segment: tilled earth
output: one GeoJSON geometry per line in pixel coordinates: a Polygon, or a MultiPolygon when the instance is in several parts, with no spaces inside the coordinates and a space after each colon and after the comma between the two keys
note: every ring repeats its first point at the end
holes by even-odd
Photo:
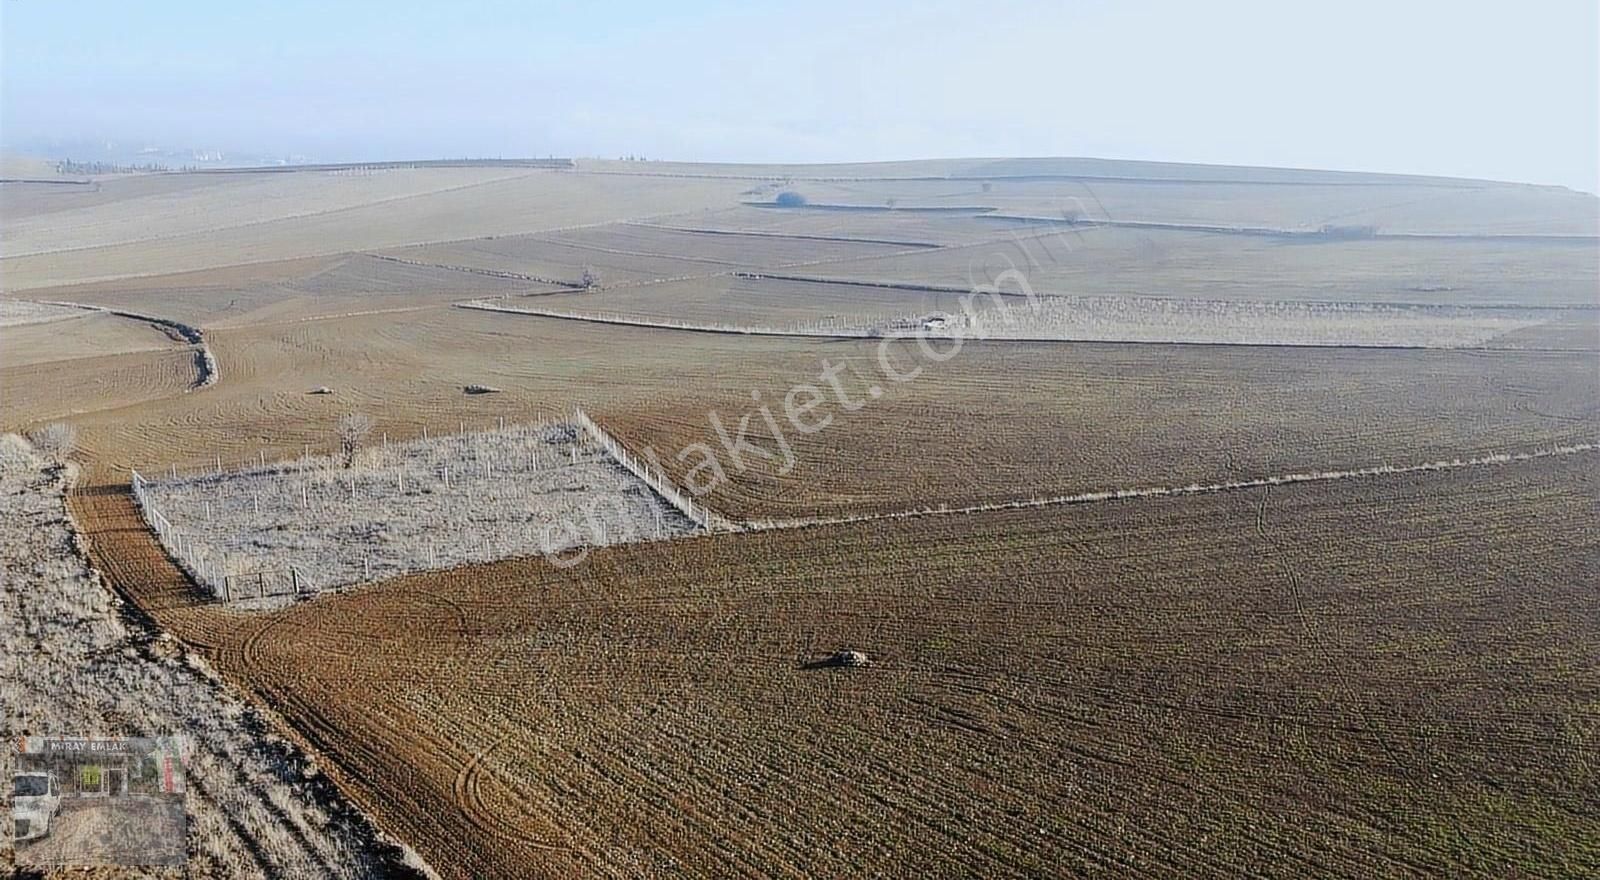
{"type": "MultiPolygon", "coordinates": [[[[789,530],[604,549],[575,571],[527,559],[405,578],[258,616],[188,605],[177,586],[145,597],[164,624],[198,645],[327,756],[356,798],[451,877],[730,872],[769,876],[1089,874],[1223,876],[1581,875],[1600,868],[1600,820],[1588,758],[1600,721],[1600,623],[1590,585],[1600,580],[1600,543],[1587,518],[1600,494],[1590,453],[1487,468],[1205,496],[789,530]],[[866,669],[813,668],[840,648],[866,652],[866,669]]],[[[96,544],[113,560],[149,559],[146,533],[104,528],[96,544]]],[[[116,497],[78,497],[92,523],[116,497]]]]}

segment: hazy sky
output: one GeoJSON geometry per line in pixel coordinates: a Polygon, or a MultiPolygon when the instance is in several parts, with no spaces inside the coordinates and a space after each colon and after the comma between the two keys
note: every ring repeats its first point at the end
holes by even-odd
{"type": "Polygon", "coordinates": [[[533,3],[165,3],[0,1],[4,54],[0,138],[13,147],[46,138],[89,138],[343,160],[461,155],[642,155],[682,160],[831,161],[960,156],[1068,155],[1429,173],[1557,183],[1593,192],[1600,188],[1600,67],[1596,0],[1512,3],[946,2],[619,3],[556,7],[533,3]]]}

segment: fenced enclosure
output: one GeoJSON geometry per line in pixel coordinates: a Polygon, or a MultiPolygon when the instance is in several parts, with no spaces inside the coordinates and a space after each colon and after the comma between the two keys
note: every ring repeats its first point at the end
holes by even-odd
{"type": "Polygon", "coordinates": [[[611,456],[689,519],[701,527],[710,530],[734,531],[738,529],[737,524],[696,503],[678,489],[663,475],[627,451],[625,447],[589,417],[582,409],[577,408],[574,415],[575,422],[581,427],[611,456]]]}
{"type": "Polygon", "coordinates": [[[195,582],[221,600],[291,596],[316,591],[313,583],[292,566],[277,570],[231,571],[225,553],[179,530],[155,505],[149,493],[147,480],[136,470],[132,470],[130,479],[133,495],[142,515],[172,557],[190,576],[195,582]]]}
{"type": "Polygon", "coordinates": [[[637,462],[623,461],[626,451],[581,412],[571,421],[544,422],[395,443],[376,441],[348,455],[308,456],[228,471],[218,466],[198,474],[171,472],[158,480],[134,473],[133,493],[145,518],[173,558],[208,592],[223,601],[295,596],[406,573],[527,555],[559,556],[580,547],[669,538],[714,526],[718,519],[637,462]]]}

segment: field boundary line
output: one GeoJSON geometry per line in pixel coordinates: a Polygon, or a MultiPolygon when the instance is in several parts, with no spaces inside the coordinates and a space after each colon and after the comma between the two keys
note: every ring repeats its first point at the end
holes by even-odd
{"type": "MultiPolygon", "coordinates": [[[[1242,342],[1220,341],[1108,339],[1045,337],[1005,337],[983,338],[969,337],[963,342],[1003,345],[1026,344],[1124,346],[1180,346],[1214,348],[1400,351],[1468,351],[1517,354],[1544,353],[1593,353],[1595,349],[1545,347],[1533,348],[1504,348],[1481,346],[1306,342],[1242,342]]],[[[451,303],[450,307],[573,321],[684,332],[761,337],[885,340],[893,341],[896,337],[866,329],[855,331],[819,327],[767,328],[653,320],[620,315],[582,314],[534,308],[515,308],[479,299],[451,303]]],[[[914,341],[915,336],[906,336],[904,341],[914,341]]],[[[928,338],[959,338],[953,335],[928,338]]]]}
{"type": "MultiPolygon", "coordinates": [[[[997,296],[1026,299],[1065,300],[1106,299],[1192,303],[1202,305],[1245,306],[1276,305],[1406,311],[1474,311],[1600,312],[1600,304],[1592,303],[1522,305],[1506,303],[1433,303],[1384,301],[1287,299],[1275,300],[1235,300],[1191,296],[1177,297],[1133,293],[1119,294],[1071,294],[1040,292],[1032,295],[1006,289],[976,291],[972,288],[953,285],[854,278],[842,278],[745,270],[732,273],[736,277],[754,280],[775,280],[799,283],[880,289],[938,294],[997,296]]],[[[941,247],[945,250],[965,249],[968,245],[941,247]]]]}
{"type": "MultiPolygon", "coordinates": [[[[517,298],[565,293],[598,292],[686,281],[740,276],[748,271],[745,264],[721,259],[609,248],[551,238],[555,234],[616,226],[711,235],[752,235],[760,237],[880,244],[901,247],[898,251],[870,256],[854,255],[774,263],[772,268],[778,270],[842,264],[856,261],[986,245],[1002,239],[993,239],[955,245],[926,242],[882,241],[760,232],[752,233],[678,227],[654,221],[698,213],[692,209],[527,232],[425,242],[367,251],[348,252],[417,266],[458,271],[517,280],[527,280],[573,288],[569,290],[516,294],[517,298]],[[725,267],[706,272],[602,284],[592,291],[576,282],[542,278],[508,271],[407,259],[379,252],[503,239],[526,239],[545,244],[614,255],[679,260],[703,263],[710,267],[725,267]]],[[[1041,231],[1036,237],[1047,235],[1050,231],[1041,231]]]]}
{"type": "Polygon", "coordinates": [[[767,231],[739,231],[735,230],[677,226],[641,222],[624,224],[645,228],[699,235],[767,238],[859,244],[874,244],[901,247],[914,250],[944,249],[949,245],[931,242],[898,240],[767,231]]]}
{"type": "Polygon", "coordinates": [[[580,291],[584,289],[580,283],[547,278],[506,271],[459,265],[431,263],[425,261],[405,259],[400,257],[363,251],[360,255],[383,261],[412,266],[452,271],[510,280],[517,280],[558,286],[571,289],[557,292],[580,291]]]}
{"type": "Polygon", "coordinates": [[[1388,465],[1346,470],[1316,471],[1207,484],[1192,484],[1176,487],[1143,487],[1095,491],[1068,495],[952,507],[947,505],[886,513],[741,521],[737,524],[745,530],[770,530],[949,515],[1049,507],[1152,498],[1164,498],[1225,493],[1267,487],[1499,466],[1527,461],[1600,451],[1600,443],[1582,443],[1511,453],[1498,453],[1465,459],[1460,458],[1403,465],[1388,465]]]}
{"type": "Polygon", "coordinates": [[[166,318],[114,308],[67,301],[41,301],[45,304],[105,313],[154,325],[170,336],[175,335],[187,344],[195,347],[197,379],[185,393],[214,385],[221,378],[216,359],[205,338],[204,331],[197,327],[166,318]]]}
{"type": "Polygon", "coordinates": [[[633,456],[621,442],[607,432],[580,408],[574,409],[574,420],[627,470],[690,519],[708,531],[739,531],[740,524],[697,503],[649,465],[633,456]]]}
{"type": "Polygon", "coordinates": [[[226,583],[226,559],[220,564],[193,557],[192,542],[186,548],[183,534],[150,502],[143,477],[136,469],[130,469],[130,487],[137,509],[157,539],[157,543],[180,569],[187,573],[195,584],[210,590],[213,599],[227,600],[226,583]]]}
{"type": "MultiPolygon", "coordinates": [[[[768,173],[722,174],[642,170],[613,170],[583,167],[581,159],[574,159],[574,170],[581,174],[739,180],[854,183],[873,182],[978,182],[1099,181],[1143,184],[1374,187],[1408,186],[1466,190],[1538,186],[1511,181],[1354,171],[1312,171],[1308,173],[1384,178],[1379,180],[1299,179],[1276,179],[1272,180],[1237,178],[1169,177],[1048,172],[1009,174],[914,174],[801,176],[774,171],[768,173]]],[[[1300,169],[1267,168],[1272,171],[1304,171],[1300,169]]],[[[799,165],[787,168],[819,167],[799,165]]],[[[843,163],[856,165],[878,163],[843,163]]]]}
{"type": "MultiPolygon", "coordinates": [[[[708,277],[727,275],[737,276],[748,263],[740,260],[703,256],[690,256],[652,251],[607,247],[601,245],[561,240],[549,237],[558,232],[533,234],[529,237],[542,243],[598,253],[621,256],[680,260],[734,268],[711,273],[708,277]]],[[[882,243],[899,249],[888,253],[780,261],[773,265],[777,268],[815,266],[900,256],[945,248],[945,246],[928,243],[912,243],[892,242],[882,243]]],[[[620,221],[609,225],[682,232],[686,231],[672,227],[627,221],[620,221]]],[[[806,241],[824,240],[839,243],[861,243],[857,240],[839,238],[801,237],[806,241]]],[[[712,234],[737,235],[742,233],[689,232],[685,234],[712,234]]],[[[779,234],[769,234],[759,237],[776,238],[796,238],[779,234]]]]}
{"type": "Polygon", "coordinates": [[[1344,241],[1492,241],[1514,243],[1574,244],[1590,245],[1600,241],[1600,236],[1580,233],[1501,233],[1381,232],[1345,238],[1321,229],[1189,223],[1167,221],[1094,219],[1080,220],[1021,214],[1002,214],[990,211],[973,215],[977,219],[982,219],[1062,226],[1070,228],[1121,228],[1151,231],[1171,231],[1226,235],[1286,238],[1333,242],[1344,241]]]}

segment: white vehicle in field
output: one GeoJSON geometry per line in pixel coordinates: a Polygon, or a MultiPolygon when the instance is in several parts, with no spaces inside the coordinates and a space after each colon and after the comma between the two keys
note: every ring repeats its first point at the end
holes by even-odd
{"type": "Polygon", "coordinates": [[[29,840],[45,836],[49,833],[51,822],[60,810],[61,802],[59,783],[54,772],[34,771],[16,772],[13,777],[13,806],[14,836],[17,841],[29,840]]]}

